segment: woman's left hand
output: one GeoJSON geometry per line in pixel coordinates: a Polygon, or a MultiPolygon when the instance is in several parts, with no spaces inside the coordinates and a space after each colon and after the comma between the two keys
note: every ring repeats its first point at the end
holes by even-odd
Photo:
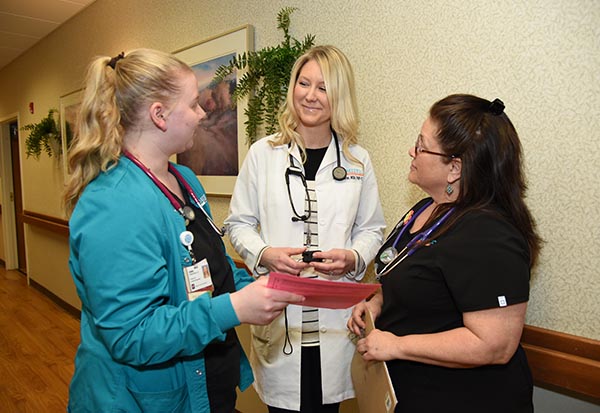
{"type": "Polygon", "coordinates": [[[366,338],[360,339],[357,343],[356,349],[363,358],[364,360],[371,361],[369,360],[385,361],[397,359],[396,352],[400,338],[389,332],[382,331],[378,329],[373,329],[366,338]]]}
{"type": "Polygon", "coordinates": [[[309,264],[317,271],[330,276],[339,277],[343,276],[348,273],[355,270],[355,255],[353,251],[346,249],[332,249],[327,251],[316,252],[313,254],[314,258],[323,258],[324,262],[313,261],[309,264]]]}

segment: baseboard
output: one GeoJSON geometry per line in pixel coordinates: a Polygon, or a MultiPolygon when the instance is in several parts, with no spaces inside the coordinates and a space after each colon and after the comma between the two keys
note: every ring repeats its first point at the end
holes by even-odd
{"type": "Polygon", "coordinates": [[[57,305],[77,319],[80,319],[81,315],[81,311],[77,308],[68,303],[34,280],[30,278],[29,281],[29,285],[37,290],[41,292],[57,305]]]}

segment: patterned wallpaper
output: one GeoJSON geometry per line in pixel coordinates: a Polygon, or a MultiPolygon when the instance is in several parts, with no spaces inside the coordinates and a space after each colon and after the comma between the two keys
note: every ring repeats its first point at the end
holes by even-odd
{"type": "MultiPolygon", "coordinates": [[[[292,17],[292,35],[301,37],[308,32],[316,35],[317,43],[338,45],[349,56],[356,73],[361,119],[361,142],[370,152],[376,169],[387,225],[391,226],[423,194],[406,181],[409,163],[408,152],[432,102],[451,93],[471,93],[492,99],[500,96],[522,139],[529,182],[528,201],[545,242],[539,265],[534,270],[527,324],[600,340],[600,176],[600,2],[596,0],[519,0],[467,2],[463,0],[332,0],[328,1],[280,0],[98,0],[9,67],[0,72],[0,88],[12,94],[10,103],[0,95],[0,116],[20,110],[25,124],[31,121],[25,108],[40,77],[34,68],[44,60],[44,83],[34,90],[42,95],[35,107],[51,107],[59,96],[77,89],[86,63],[95,54],[114,54],[132,47],[144,46],[173,51],[247,23],[254,25],[256,48],[277,44],[282,38],[276,27],[276,14],[282,7],[293,6],[300,8],[292,17]],[[25,90],[14,89],[17,84],[29,85],[25,90]]],[[[37,182],[52,168],[51,162],[27,160],[23,167],[26,208],[55,216],[59,198],[37,182]]],[[[229,198],[211,198],[211,204],[218,223],[223,221],[227,213],[229,198]]]]}
{"type": "MultiPolygon", "coordinates": [[[[387,223],[391,228],[403,213],[423,194],[406,181],[409,164],[408,149],[413,142],[431,103],[451,93],[471,93],[492,99],[499,96],[506,104],[506,110],[519,132],[525,152],[525,166],[529,182],[528,201],[545,242],[539,265],[533,270],[531,295],[527,324],[600,340],[600,168],[600,3],[596,1],[519,1],[497,2],[432,1],[408,2],[375,0],[371,1],[324,2],[317,9],[300,2],[273,3],[274,10],[281,4],[297,5],[300,9],[293,17],[293,29],[297,34],[315,33],[318,42],[336,44],[349,55],[356,73],[361,114],[361,141],[370,151],[376,169],[387,223]]],[[[264,24],[265,13],[260,13],[256,26],[258,47],[279,41],[269,21],[264,24]]],[[[219,207],[225,209],[228,201],[220,200],[219,207]]]]}

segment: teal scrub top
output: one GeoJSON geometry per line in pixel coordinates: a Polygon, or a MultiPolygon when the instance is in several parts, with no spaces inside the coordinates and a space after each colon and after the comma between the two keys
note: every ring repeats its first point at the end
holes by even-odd
{"type": "MultiPolygon", "coordinates": [[[[81,340],[75,359],[75,370],[70,387],[68,412],[182,412],[210,412],[206,383],[203,349],[213,340],[224,340],[228,330],[240,324],[231,304],[229,293],[212,298],[207,294],[188,302],[182,268],[191,264],[190,252],[180,243],[179,236],[185,229],[184,220],[150,178],[128,159],[122,156],[117,165],[102,173],[86,187],[70,219],[70,251],[69,266],[82,304],[81,321],[81,340]]],[[[205,191],[190,168],[175,165],[203,204],[206,200],[205,191]]],[[[252,383],[253,377],[246,357],[243,353],[240,368],[240,389],[244,390],[252,383]]],[[[236,268],[231,258],[226,256],[232,268],[237,290],[253,281],[245,270],[236,268]]],[[[206,202],[202,207],[211,214],[206,202]]]]}

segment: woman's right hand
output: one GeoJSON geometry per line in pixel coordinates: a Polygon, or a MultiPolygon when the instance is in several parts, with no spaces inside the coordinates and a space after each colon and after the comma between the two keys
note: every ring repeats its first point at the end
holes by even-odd
{"type": "Polygon", "coordinates": [[[363,317],[365,313],[368,309],[366,303],[367,302],[361,302],[354,307],[350,318],[347,323],[347,328],[358,337],[361,337],[366,325],[363,317]]]}
{"type": "Polygon", "coordinates": [[[364,301],[359,303],[353,308],[351,316],[347,323],[347,327],[351,332],[360,337],[362,334],[366,326],[364,319],[364,315],[366,311],[370,311],[374,321],[379,315],[381,311],[382,296],[378,293],[368,301],[364,301]]]}
{"type": "Polygon", "coordinates": [[[301,304],[305,299],[304,297],[290,292],[277,290],[267,287],[268,277],[261,277],[257,280],[249,284],[240,290],[230,294],[231,303],[240,322],[259,325],[264,325],[268,324],[278,316],[288,304],[301,304]]]}
{"type": "Polygon", "coordinates": [[[270,247],[263,252],[261,259],[260,264],[271,271],[295,275],[298,275],[301,271],[309,266],[309,264],[302,261],[292,258],[292,256],[301,256],[302,252],[306,250],[306,248],[270,247]]]}

